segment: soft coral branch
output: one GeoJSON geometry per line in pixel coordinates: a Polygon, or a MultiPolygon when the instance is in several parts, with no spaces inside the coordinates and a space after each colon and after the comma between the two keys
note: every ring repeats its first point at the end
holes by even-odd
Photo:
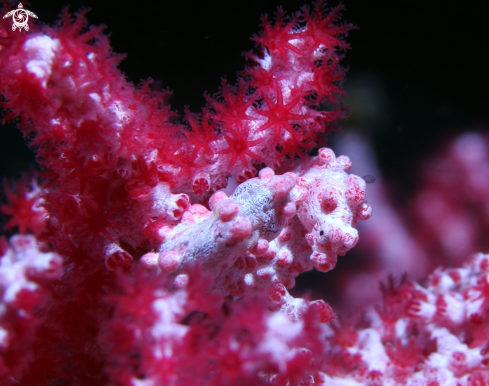
{"type": "MultiPolygon", "coordinates": [[[[288,293],[299,274],[314,268],[326,272],[358,242],[357,222],[371,217],[371,207],[365,201],[366,180],[348,173],[352,160],[321,147],[313,158],[308,153],[346,110],[338,106],[344,72],[339,51],[349,48],[343,37],[353,26],[337,23],[341,5],[327,13],[320,1],[311,13],[308,8],[288,19],[281,9],[274,23],[264,19],[264,32],[256,37],[257,52],[247,55],[253,62],[241,74],[236,87],[223,82],[220,93],[205,97],[208,104],[199,115],[185,109],[185,123],[179,123],[167,103],[169,92],[152,90],[150,80],[134,88],[115,67],[121,57],[113,54],[100,28],[84,29],[83,12],[74,19],[65,12],[56,28],[44,27],[29,34],[12,34],[0,19],[0,86],[8,119],[21,117],[21,128],[31,139],[48,181],[36,186],[7,190],[9,203],[1,209],[21,231],[36,233],[40,243],[31,235],[0,239],[0,380],[7,385],[222,385],[415,384],[433,386],[439,384],[481,385],[488,382],[488,256],[479,253],[461,268],[437,269],[425,287],[410,281],[392,279],[382,287],[383,304],[369,310],[365,321],[339,319],[325,301],[295,298],[288,293]],[[222,191],[231,176],[241,184],[229,195],[222,191]]],[[[472,139],[468,144],[479,151],[462,158],[464,167],[474,170],[484,153],[472,139]]],[[[487,190],[472,173],[469,179],[481,196],[487,190]]]]}
{"type": "MultiPolygon", "coordinates": [[[[357,242],[356,221],[370,217],[370,207],[364,202],[365,184],[359,177],[346,174],[352,161],[323,147],[312,159],[306,152],[319,144],[321,135],[345,110],[336,106],[344,72],[337,50],[346,48],[342,37],[352,26],[335,26],[338,8],[327,17],[320,2],[313,15],[287,17],[280,10],[273,25],[264,19],[264,33],[255,39],[258,49],[235,87],[223,81],[220,93],[206,97],[208,105],[200,115],[185,109],[185,123],[179,123],[167,103],[169,91],[152,91],[149,80],[134,88],[116,67],[121,57],[113,54],[101,27],[85,29],[84,11],[73,18],[65,11],[58,26],[20,35],[7,34],[0,55],[0,85],[9,119],[20,116],[24,133],[30,137],[48,181],[42,184],[39,195],[46,217],[37,236],[63,258],[63,270],[58,280],[46,285],[49,302],[35,301],[42,323],[32,334],[32,355],[25,373],[14,373],[21,384],[34,385],[39,378],[45,384],[196,384],[309,384],[321,367],[325,336],[334,313],[326,302],[294,298],[286,291],[294,286],[296,275],[315,267],[323,272],[334,268],[337,259],[357,242]],[[230,196],[220,190],[231,176],[241,183],[230,196]]],[[[28,197],[19,198],[9,193],[10,206],[3,208],[25,232],[31,212],[22,214],[22,208],[35,205],[28,197]]]]}

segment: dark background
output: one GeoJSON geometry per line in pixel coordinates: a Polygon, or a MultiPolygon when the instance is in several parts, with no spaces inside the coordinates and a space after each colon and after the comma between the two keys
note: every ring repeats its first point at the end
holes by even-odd
{"type": "MultiPolygon", "coordinates": [[[[351,45],[343,63],[350,68],[345,85],[354,98],[363,80],[363,100],[357,97],[350,105],[352,112],[350,119],[340,124],[346,131],[356,125],[374,144],[382,171],[399,206],[409,205],[409,192],[415,188],[419,170],[419,162],[445,139],[463,131],[489,129],[489,75],[489,44],[488,15],[486,1],[462,2],[434,0],[419,1],[407,0],[345,0],[344,20],[360,28],[349,33],[347,40],[351,45]],[[363,106],[370,103],[376,106],[377,112],[373,114],[362,112],[363,106]]],[[[128,54],[120,67],[130,81],[135,82],[151,77],[175,92],[171,100],[172,107],[180,111],[188,104],[195,113],[204,105],[203,91],[216,92],[223,76],[233,83],[246,62],[240,54],[255,47],[250,37],[260,30],[260,14],[273,14],[280,4],[290,13],[299,10],[306,0],[188,1],[111,2],[90,0],[76,1],[33,1],[24,5],[39,16],[38,22],[53,24],[62,8],[69,4],[72,12],[85,6],[92,9],[87,16],[90,24],[106,24],[114,52],[128,54]]],[[[0,177],[17,177],[20,171],[28,170],[34,158],[25,145],[21,135],[11,124],[0,128],[0,177]]],[[[316,273],[302,281],[315,281],[316,273]]]]}

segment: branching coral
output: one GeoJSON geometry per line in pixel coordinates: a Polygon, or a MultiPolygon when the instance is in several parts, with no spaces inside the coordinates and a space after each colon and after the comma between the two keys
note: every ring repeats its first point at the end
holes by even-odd
{"type": "Polygon", "coordinates": [[[358,240],[357,221],[369,219],[372,210],[365,200],[365,180],[348,172],[352,161],[324,147],[324,135],[346,111],[339,103],[345,69],[341,66],[342,50],[349,48],[343,37],[353,26],[337,23],[342,6],[327,11],[321,1],[288,18],[280,8],[274,22],[263,19],[264,32],[254,37],[257,48],[235,86],[224,81],[218,94],[206,95],[207,106],[197,115],[187,108],[181,123],[168,104],[169,91],[153,90],[150,79],[135,88],[116,67],[122,57],[112,53],[107,38],[98,27],[86,29],[83,13],[72,18],[66,11],[57,25],[14,34],[7,18],[0,23],[0,90],[6,120],[18,119],[43,171],[6,192],[10,202],[0,208],[11,219],[6,225],[28,234],[0,240],[0,383],[7,385],[235,385],[392,384],[410,381],[433,385],[456,379],[461,384],[482,384],[487,377],[487,256],[479,255],[464,268],[435,272],[427,289],[413,283],[390,283],[384,287],[384,304],[370,313],[370,327],[339,322],[328,303],[292,297],[289,293],[298,274],[315,268],[327,272],[358,240]],[[232,177],[240,184],[229,196],[222,190],[232,177]],[[435,369],[440,362],[447,366],[447,372],[435,369]]]}

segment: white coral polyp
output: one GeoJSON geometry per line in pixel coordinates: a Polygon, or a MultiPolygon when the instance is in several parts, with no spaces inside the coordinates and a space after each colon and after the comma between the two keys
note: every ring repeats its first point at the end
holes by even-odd
{"type": "Polygon", "coordinates": [[[40,36],[36,36],[26,41],[23,47],[26,52],[29,59],[26,65],[27,70],[42,81],[42,86],[46,87],[47,80],[51,74],[51,69],[54,57],[59,45],[59,39],[53,39],[45,35],[40,36]]]}
{"type": "Polygon", "coordinates": [[[6,347],[9,343],[9,331],[12,327],[12,318],[32,320],[33,314],[36,308],[42,305],[46,297],[42,291],[43,287],[41,283],[47,280],[57,278],[61,275],[62,263],[61,257],[57,253],[40,251],[38,244],[34,236],[24,235],[15,235],[10,240],[10,246],[0,258],[0,347],[6,347]],[[24,301],[29,297],[31,298],[31,302],[24,301]]]}
{"type": "Polygon", "coordinates": [[[33,292],[38,288],[38,284],[32,279],[33,275],[47,279],[52,279],[58,277],[61,273],[62,260],[60,256],[51,252],[43,252],[39,251],[36,240],[33,236],[21,235],[16,235],[11,238],[10,243],[11,246],[4,255],[0,257],[0,285],[2,296],[1,301],[6,304],[15,302],[17,295],[20,291],[26,291],[33,292]]]}

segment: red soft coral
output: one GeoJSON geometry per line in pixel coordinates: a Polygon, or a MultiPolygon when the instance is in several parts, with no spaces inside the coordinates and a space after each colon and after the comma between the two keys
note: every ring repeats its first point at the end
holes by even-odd
{"type": "Polygon", "coordinates": [[[242,80],[240,80],[236,89],[228,85],[226,80],[223,78],[221,89],[222,97],[224,101],[206,95],[207,102],[214,108],[216,112],[213,116],[226,127],[234,125],[238,125],[244,122],[252,120],[252,118],[247,115],[247,111],[256,99],[256,95],[248,95],[248,85],[242,80]]]}
{"type": "Polygon", "coordinates": [[[267,118],[266,123],[259,127],[258,132],[264,131],[272,127],[274,135],[273,143],[282,143],[278,140],[282,137],[283,129],[288,134],[286,142],[287,144],[287,153],[291,154],[295,153],[302,154],[299,149],[308,147],[305,140],[309,135],[302,125],[308,120],[314,120],[319,114],[310,110],[301,114],[300,108],[303,95],[302,91],[298,89],[291,89],[288,101],[284,101],[283,92],[278,84],[276,84],[273,98],[265,94],[263,96],[267,108],[256,110],[256,113],[267,118]]]}
{"type": "Polygon", "coordinates": [[[237,127],[235,126],[222,133],[228,145],[228,148],[217,152],[220,154],[231,154],[232,158],[229,164],[229,168],[233,167],[238,158],[240,159],[244,167],[248,167],[249,165],[245,156],[248,156],[254,159],[264,162],[264,160],[257,154],[249,149],[255,146],[265,139],[262,137],[254,140],[250,140],[250,128],[244,123],[237,127]]]}
{"type": "Polygon", "coordinates": [[[187,140],[185,146],[193,148],[189,160],[192,164],[201,149],[209,156],[212,152],[209,144],[214,141],[219,137],[215,133],[216,120],[211,116],[207,109],[204,109],[202,116],[191,113],[187,107],[185,110],[185,118],[190,127],[191,131],[187,130],[183,132],[187,140]]]}
{"type": "Polygon", "coordinates": [[[44,219],[46,215],[46,211],[42,207],[41,190],[34,179],[30,181],[25,177],[15,185],[16,192],[7,182],[4,182],[4,190],[9,204],[0,205],[0,211],[12,218],[3,226],[7,230],[17,226],[19,233],[24,234],[28,231],[35,233],[40,232],[44,225],[44,219]]]}
{"type": "Polygon", "coordinates": [[[272,26],[268,19],[268,16],[264,16],[262,20],[264,30],[260,35],[253,38],[257,43],[266,47],[267,47],[271,54],[278,53],[285,61],[287,58],[288,51],[292,51],[299,55],[303,55],[303,52],[289,42],[295,38],[291,33],[296,26],[299,18],[299,14],[293,15],[291,19],[284,25],[287,19],[283,9],[279,8],[276,14],[275,24],[272,26]]]}
{"type": "MultiPolygon", "coordinates": [[[[343,194],[348,185],[344,159],[330,154],[328,160],[315,158],[301,169],[289,155],[300,153],[304,158],[334,113],[321,112],[314,98],[340,94],[341,71],[335,51],[330,53],[307,33],[306,22],[297,14],[288,20],[280,9],[275,24],[264,19],[264,33],[255,39],[260,50],[252,58],[256,63],[244,71],[235,86],[223,81],[220,94],[206,98],[208,104],[201,114],[192,114],[187,107],[182,124],[168,106],[169,91],[155,91],[148,80],[135,88],[115,66],[121,57],[113,54],[101,27],[85,30],[83,12],[73,19],[65,12],[58,26],[16,36],[0,29],[0,90],[11,117],[21,117],[22,127],[30,139],[49,183],[43,185],[42,204],[47,216],[37,230],[33,223],[37,203],[27,189],[7,190],[11,205],[1,209],[13,217],[8,226],[18,225],[21,231],[34,231],[63,258],[63,272],[59,279],[45,288],[51,301],[38,312],[46,321],[32,333],[32,355],[26,362],[27,371],[17,376],[19,384],[68,384],[77,385],[118,383],[193,384],[308,384],[321,367],[326,325],[335,315],[327,303],[293,298],[287,292],[300,272],[312,269],[310,246],[304,238],[307,233],[296,211],[308,198],[309,222],[330,214],[316,213],[318,192],[297,184],[299,176],[317,168],[318,176],[311,176],[311,184],[331,180],[343,194]],[[238,183],[250,178],[246,185],[240,185],[230,197],[220,190],[233,175],[238,183]],[[269,290],[280,283],[284,290],[270,298],[269,290]],[[289,169],[277,176],[270,166],[289,169]]],[[[348,202],[343,209],[352,215],[339,220],[349,231],[354,217],[348,202]]],[[[14,306],[28,306],[36,303],[22,294],[14,306]]],[[[324,17],[315,15],[313,24],[324,17]]]]}
{"type": "Polygon", "coordinates": [[[312,15],[307,7],[303,8],[304,17],[307,23],[305,34],[314,40],[315,45],[321,45],[328,49],[330,52],[334,52],[334,47],[339,47],[345,49],[349,48],[349,45],[341,38],[336,36],[344,34],[356,27],[348,24],[344,25],[337,25],[333,24],[339,16],[344,7],[340,5],[334,8],[327,14],[325,14],[324,7],[325,3],[320,0],[316,2],[314,11],[312,15]]]}

